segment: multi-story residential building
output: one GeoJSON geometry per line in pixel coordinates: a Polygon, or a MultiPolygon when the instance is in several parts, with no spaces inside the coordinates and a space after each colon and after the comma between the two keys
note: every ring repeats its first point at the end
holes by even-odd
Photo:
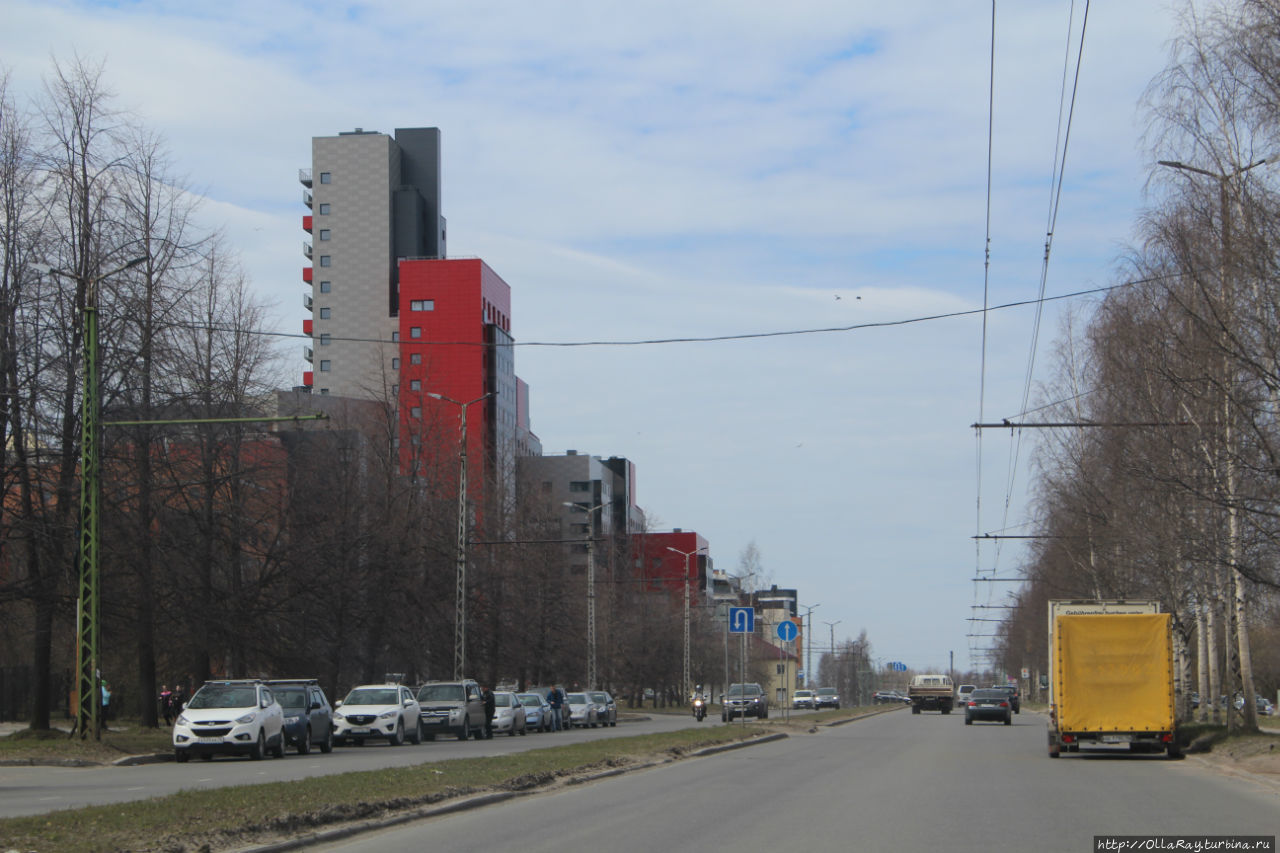
{"type": "Polygon", "coordinates": [[[700,602],[710,583],[712,564],[707,540],[696,532],[676,528],[670,531],[646,531],[633,535],[631,546],[635,575],[653,588],[664,587],[674,593],[682,593],[687,582],[695,603],[700,602]]]}
{"type": "Polygon", "coordinates": [[[536,436],[529,429],[528,387],[515,376],[510,286],[482,260],[446,258],[446,222],[441,210],[441,137],[437,128],[399,128],[391,135],[359,129],[312,140],[312,167],[300,171],[308,213],[302,227],[313,236],[303,253],[314,262],[302,271],[309,290],[303,301],[311,315],[302,325],[311,340],[304,354],[311,363],[300,388],[317,396],[383,401],[396,407],[402,467],[417,470],[458,456],[462,415],[467,413],[468,486],[477,490],[497,488],[511,498],[516,456],[542,452],[536,436]]]}

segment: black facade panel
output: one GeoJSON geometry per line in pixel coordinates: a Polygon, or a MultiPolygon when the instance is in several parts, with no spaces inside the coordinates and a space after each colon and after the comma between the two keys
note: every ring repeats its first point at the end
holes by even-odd
{"type": "MultiPolygon", "coordinates": [[[[394,138],[401,151],[401,180],[403,185],[416,189],[422,201],[422,215],[419,221],[421,250],[412,256],[436,258],[445,258],[445,224],[441,206],[441,135],[438,128],[397,128],[394,138]]],[[[401,257],[411,256],[397,253],[401,257]]]]}

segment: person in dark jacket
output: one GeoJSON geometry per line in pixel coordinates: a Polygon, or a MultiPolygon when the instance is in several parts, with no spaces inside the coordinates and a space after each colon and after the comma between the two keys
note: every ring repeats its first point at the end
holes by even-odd
{"type": "Polygon", "coordinates": [[[495,698],[492,689],[486,685],[482,690],[485,718],[485,739],[491,739],[493,735],[492,727],[496,706],[495,698]]]}

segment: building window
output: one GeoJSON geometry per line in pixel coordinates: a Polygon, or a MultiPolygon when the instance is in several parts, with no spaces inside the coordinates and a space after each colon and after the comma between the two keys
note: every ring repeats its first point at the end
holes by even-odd
{"type": "Polygon", "coordinates": [[[319,289],[321,293],[327,293],[331,292],[331,281],[320,281],[319,285],[319,289]]]}
{"type": "Polygon", "coordinates": [[[319,205],[319,215],[326,215],[330,214],[330,203],[323,203],[319,205]]]}
{"type": "Polygon", "coordinates": [[[323,255],[320,258],[320,267],[331,267],[331,256],[323,255]]]}
{"type": "Polygon", "coordinates": [[[320,335],[319,346],[326,346],[330,345],[331,339],[331,335],[328,333],[323,333],[320,335]]]}
{"type": "Polygon", "coordinates": [[[572,481],[569,485],[569,492],[585,492],[589,491],[591,486],[590,482],[582,481],[572,481]]]}
{"type": "Polygon", "coordinates": [[[576,553],[587,553],[589,547],[585,544],[575,544],[570,547],[571,552],[576,553]]]}
{"type": "Polygon", "coordinates": [[[331,309],[328,307],[321,307],[319,310],[319,315],[320,319],[331,319],[331,309]]]}
{"type": "Polygon", "coordinates": [[[410,337],[414,339],[418,339],[422,337],[422,332],[421,327],[410,327],[410,337]]]}
{"type": "Polygon", "coordinates": [[[410,363],[414,365],[420,365],[422,362],[421,357],[421,353],[411,353],[410,358],[410,363]]]}
{"type": "Polygon", "coordinates": [[[391,386],[391,393],[394,397],[399,394],[399,385],[397,384],[391,386]]]}
{"type": "Polygon", "coordinates": [[[329,395],[330,391],[328,388],[322,388],[320,389],[319,390],[319,394],[322,395],[329,395]]]}
{"type": "Polygon", "coordinates": [[[319,234],[319,240],[324,241],[330,240],[330,235],[331,233],[329,229],[320,229],[319,234]]]}
{"type": "Polygon", "coordinates": [[[417,379],[411,379],[410,386],[410,391],[421,391],[421,380],[417,379]]]}
{"type": "Polygon", "coordinates": [[[392,359],[392,365],[391,365],[394,370],[398,370],[400,366],[400,358],[396,357],[392,359]]]}
{"type": "Polygon", "coordinates": [[[410,413],[411,418],[417,419],[421,419],[421,406],[416,406],[411,408],[410,413]]]}
{"type": "Polygon", "coordinates": [[[410,311],[434,311],[434,300],[411,300],[410,307],[410,311]]]}
{"type": "Polygon", "coordinates": [[[543,481],[541,485],[542,493],[545,494],[550,494],[552,491],[552,481],[543,481]]]}
{"type": "Polygon", "coordinates": [[[393,331],[391,337],[392,342],[397,342],[400,340],[399,331],[393,331]]]}
{"type": "Polygon", "coordinates": [[[320,363],[320,368],[319,368],[321,372],[329,372],[331,363],[330,360],[321,360],[320,363]]]}
{"type": "Polygon", "coordinates": [[[320,184],[331,184],[331,172],[320,172],[320,184]]]}

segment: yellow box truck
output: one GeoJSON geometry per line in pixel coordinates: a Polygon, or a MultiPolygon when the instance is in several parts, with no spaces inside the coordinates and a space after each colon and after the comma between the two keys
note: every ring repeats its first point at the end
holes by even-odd
{"type": "Polygon", "coordinates": [[[1173,759],[1181,756],[1177,739],[1171,625],[1169,613],[1061,612],[1053,617],[1050,641],[1051,697],[1048,740],[1049,756],[1057,758],[1063,750],[1077,752],[1081,744],[1128,744],[1131,751],[1164,751],[1173,759]]]}

